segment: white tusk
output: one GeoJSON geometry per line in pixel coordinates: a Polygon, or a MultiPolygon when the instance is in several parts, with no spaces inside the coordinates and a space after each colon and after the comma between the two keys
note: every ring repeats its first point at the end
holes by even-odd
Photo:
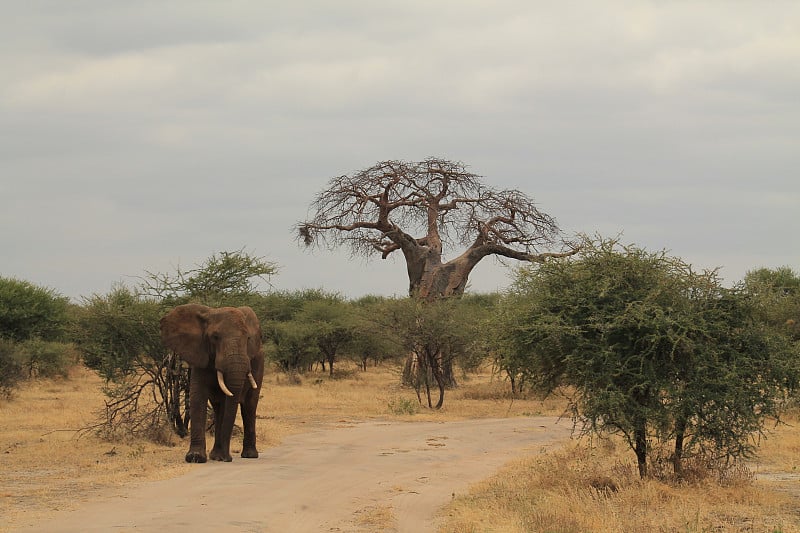
{"type": "Polygon", "coordinates": [[[250,383],[253,389],[257,389],[259,387],[258,386],[251,372],[248,372],[247,376],[250,383]]]}
{"type": "Polygon", "coordinates": [[[217,377],[218,383],[221,389],[226,395],[230,397],[234,396],[232,392],[229,390],[225,384],[223,375],[222,371],[218,370],[217,371],[217,377]]]}

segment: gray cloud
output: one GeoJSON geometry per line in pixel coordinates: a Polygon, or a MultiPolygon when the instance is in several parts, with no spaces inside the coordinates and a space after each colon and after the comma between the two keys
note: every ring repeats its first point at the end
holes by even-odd
{"type": "MultiPolygon", "coordinates": [[[[384,159],[420,159],[433,155],[463,161],[493,186],[525,190],[569,232],[615,234],[652,249],[668,249],[701,267],[722,266],[726,279],[738,281],[749,268],[800,264],[791,236],[797,223],[800,113],[795,96],[800,92],[800,40],[795,25],[800,9],[794,2],[526,2],[509,0],[497,2],[264,2],[56,2],[7,5],[0,31],[0,231],[0,275],[28,279],[74,297],[107,291],[114,282],[199,263],[216,251],[244,248],[284,266],[273,281],[278,288],[322,287],[349,295],[405,293],[407,280],[401,262],[353,260],[343,251],[302,251],[294,240],[290,226],[305,216],[310,201],[332,176],[355,171],[384,159]]],[[[495,290],[508,284],[508,269],[490,260],[473,275],[474,290],[495,290]]]]}

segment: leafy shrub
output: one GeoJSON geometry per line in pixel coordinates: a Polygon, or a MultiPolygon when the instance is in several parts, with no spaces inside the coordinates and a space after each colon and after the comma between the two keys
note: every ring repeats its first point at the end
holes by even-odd
{"type": "Polygon", "coordinates": [[[20,379],[23,377],[22,368],[18,358],[18,349],[16,343],[8,339],[0,338],[0,395],[9,398],[20,379]]]}
{"type": "Polygon", "coordinates": [[[396,397],[388,401],[388,408],[391,413],[397,415],[414,415],[418,413],[420,408],[419,402],[414,400],[400,397],[396,397]]]}
{"type": "Polygon", "coordinates": [[[23,341],[31,338],[40,337],[47,340],[55,340],[61,338],[67,319],[68,299],[49,289],[37,286],[25,281],[9,278],[0,277],[0,336],[16,341],[23,341]]]}
{"type": "Polygon", "coordinates": [[[28,377],[39,377],[48,378],[60,376],[67,377],[69,367],[77,363],[78,359],[77,353],[72,345],[63,343],[43,340],[39,338],[33,338],[18,344],[17,356],[22,368],[28,377]]]}

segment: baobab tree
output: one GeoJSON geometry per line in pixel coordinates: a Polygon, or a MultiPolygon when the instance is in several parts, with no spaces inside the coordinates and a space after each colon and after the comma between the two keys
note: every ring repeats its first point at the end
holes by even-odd
{"type": "Polygon", "coordinates": [[[404,255],[409,281],[409,296],[426,301],[461,296],[466,288],[470,273],[482,259],[492,255],[526,262],[542,262],[551,257],[561,257],[574,254],[577,250],[562,241],[556,221],[536,207],[532,199],[517,190],[495,190],[482,183],[480,176],[468,172],[464,164],[436,158],[429,158],[421,162],[383,161],[359,172],[334,178],[312,203],[313,217],[297,225],[298,236],[307,245],[349,246],[354,255],[368,257],[379,254],[384,260],[397,250],[404,255]],[[445,249],[466,247],[460,254],[446,261],[445,249]],[[560,252],[541,252],[542,248],[558,244],[568,249],[560,252]]]}
{"type": "MultiPolygon", "coordinates": [[[[425,302],[461,296],[466,288],[471,272],[483,258],[494,256],[529,262],[542,262],[551,257],[561,257],[574,254],[577,250],[560,240],[560,232],[554,219],[537,209],[532,199],[517,190],[497,191],[481,182],[481,177],[468,171],[463,163],[436,158],[430,158],[420,162],[384,161],[352,175],[344,175],[331,180],[327,188],[318,194],[312,204],[313,217],[297,225],[298,236],[306,245],[349,246],[353,254],[370,258],[374,253],[384,259],[399,251],[406,261],[410,297],[425,302]],[[559,242],[568,251],[544,252],[539,249],[552,246],[559,242]],[[448,260],[444,259],[457,245],[465,248],[460,254],[448,260]]],[[[439,408],[443,402],[444,386],[456,386],[449,351],[424,346],[422,351],[433,359],[415,367],[431,370],[440,389],[439,408]]],[[[410,376],[413,353],[404,370],[404,382],[419,382],[419,376],[410,376]]]]}

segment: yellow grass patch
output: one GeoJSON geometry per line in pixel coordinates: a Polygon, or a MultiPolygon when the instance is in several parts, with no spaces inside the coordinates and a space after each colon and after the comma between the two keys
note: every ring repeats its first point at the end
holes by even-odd
{"type": "MultiPolygon", "coordinates": [[[[67,379],[24,382],[11,400],[0,400],[0,531],[9,531],[24,521],[39,520],[55,510],[71,509],[94,498],[112,494],[131,483],[173,477],[189,471],[192,466],[183,462],[189,441],[174,437],[172,446],[157,445],[140,439],[130,439],[120,442],[107,442],[90,433],[79,437],[79,430],[92,424],[104,406],[103,380],[85,367],[75,367],[67,379]]],[[[311,373],[299,378],[299,385],[282,373],[271,372],[266,375],[257,420],[258,446],[262,449],[278,445],[284,437],[322,424],[337,425],[368,419],[448,420],[479,416],[515,416],[546,411],[547,406],[540,401],[495,399],[493,391],[497,386],[490,374],[464,377],[464,388],[447,393],[444,409],[436,413],[419,407],[414,391],[399,386],[399,369],[383,366],[362,372],[342,363],[344,378],[331,380],[325,373],[311,373]],[[486,398],[478,400],[459,399],[467,390],[486,398]],[[395,408],[398,404],[416,406],[416,415],[395,408]],[[480,392],[481,386],[490,389],[490,393],[480,392]]],[[[231,446],[233,454],[240,451],[241,437],[236,435],[231,446]]],[[[364,516],[386,516],[388,509],[376,509],[364,516]]]]}
{"type": "Polygon", "coordinates": [[[788,533],[800,531],[800,491],[774,490],[772,483],[744,475],[720,485],[713,477],[691,485],[673,485],[653,480],[640,480],[629,449],[621,444],[592,448],[586,442],[570,444],[556,452],[546,453],[513,463],[491,478],[475,485],[467,494],[458,496],[443,512],[439,533],[501,532],[518,533],[535,531],[616,533],[629,531],[750,532],[788,533]]]}
{"type": "MultiPolygon", "coordinates": [[[[624,445],[569,445],[562,450],[535,456],[510,465],[496,476],[475,486],[467,495],[459,495],[443,513],[442,532],[589,531],[733,531],[800,532],[800,425],[796,416],[761,443],[759,459],[751,464],[757,480],[721,486],[711,481],[688,487],[677,487],[654,481],[638,481],[630,452],[624,445]]],[[[136,440],[110,443],[90,434],[77,438],[77,430],[92,423],[104,404],[100,377],[80,366],[66,379],[25,382],[11,401],[0,400],[0,530],[9,532],[23,523],[43,519],[55,509],[72,509],[84,502],[114,494],[131,483],[177,476],[194,467],[182,461],[189,442],[175,437],[173,447],[136,440]]],[[[563,414],[564,399],[509,399],[507,385],[489,372],[460,376],[461,387],[446,393],[444,408],[438,412],[419,407],[414,391],[399,386],[399,370],[389,366],[371,367],[364,373],[342,364],[344,379],[330,379],[327,374],[312,373],[300,378],[300,384],[280,373],[267,373],[258,414],[259,448],[264,449],[279,444],[286,436],[322,425],[345,425],[365,419],[434,420],[563,414]]],[[[391,530],[394,519],[392,508],[376,504],[354,517],[356,527],[366,530],[391,530]]],[[[232,443],[232,451],[237,451],[241,444],[239,436],[232,443]]]]}

